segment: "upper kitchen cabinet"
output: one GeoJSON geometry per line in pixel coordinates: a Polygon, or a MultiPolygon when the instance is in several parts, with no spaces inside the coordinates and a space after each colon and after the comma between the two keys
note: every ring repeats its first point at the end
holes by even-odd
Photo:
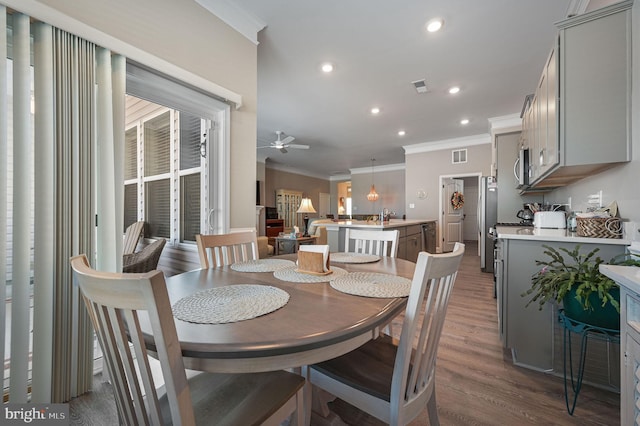
{"type": "Polygon", "coordinates": [[[620,2],[558,23],[559,32],[556,45],[549,56],[524,122],[525,146],[529,148],[531,187],[537,189],[565,186],[582,178],[631,160],[630,144],[631,116],[631,8],[633,0],[620,2]]]}

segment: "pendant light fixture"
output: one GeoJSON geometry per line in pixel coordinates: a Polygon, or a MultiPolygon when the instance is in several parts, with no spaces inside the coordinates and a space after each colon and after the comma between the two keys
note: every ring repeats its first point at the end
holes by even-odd
{"type": "Polygon", "coordinates": [[[367,195],[367,200],[374,202],[378,200],[379,196],[375,189],[373,182],[374,167],[374,163],[375,159],[373,158],[371,159],[372,165],[372,169],[371,176],[372,182],[371,186],[370,191],[367,195]]]}

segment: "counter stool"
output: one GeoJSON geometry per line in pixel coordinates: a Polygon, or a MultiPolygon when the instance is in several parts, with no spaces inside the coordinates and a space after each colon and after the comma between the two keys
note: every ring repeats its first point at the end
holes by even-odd
{"type": "Polygon", "coordinates": [[[558,315],[564,330],[563,337],[563,364],[565,400],[568,413],[572,416],[575,409],[577,399],[581,389],[585,363],[588,338],[604,341],[611,343],[620,343],[620,331],[595,326],[572,319],[566,316],[561,308],[558,315]],[[574,379],[571,344],[571,333],[581,334],[581,339],[578,370],[574,379]],[[568,380],[567,375],[567,359],[568,357],[570,381],[573,394],[573,400],[570,404],[570,400],[567,384],[568,380]]]}

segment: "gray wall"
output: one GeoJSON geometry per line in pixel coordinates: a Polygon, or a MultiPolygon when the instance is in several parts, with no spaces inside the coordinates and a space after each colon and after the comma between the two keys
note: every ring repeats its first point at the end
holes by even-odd
{"type": "Polygon", "coordinates": [[[369,192],[372,181],[372,173],[352,174],[351,178],[352,186],[352,194],[351,192],[353,210],[351,214],[358,215],[374,215],[379,213],[382,208],[387,208],[396,213],[396,218],[401,218],[405,213],[405,170],[377,171],[374,167],[373,180],[376,190],[379,195],[379,199],[374,202],[368,201],[366,196],[369,192]]]}
{"type": "MultiPolygon", "coordinates": [[[[265,170],[265,178],[264,205],[270,207],[275,207],[275,191],[279,189],[285,189],[303,192],[303,197],[310,197],[314,207],[318,212],[319,204],[319,193],[330,193],[330,182],[327,180],[282,171],[266,167],[265,170]]],[[[314,214],[309,214],[310,218],[318,217],[318,213],[314,214]]]]}
{"type": "Polygon", "coordinates": [[[467,163],[452,165],[451,149],[412,154],[407,154],[405,158],[406,162],[406,181],[405,200],[407,208],[407,219],[425,219],[440,220],[439,207],[439,177],[443,175],[451,176],[462,175],[467,175],[471,173],[480,173],[484,175],[490,175],[491,163],[492,156],[490,143],[467,146],[467,163]],[[424,199],[420,199],[417,194],[419,190],[423,190],[428,194],[424,199]],[[410,203],[415,205],[414,209],[409,208],[410,203]]]}

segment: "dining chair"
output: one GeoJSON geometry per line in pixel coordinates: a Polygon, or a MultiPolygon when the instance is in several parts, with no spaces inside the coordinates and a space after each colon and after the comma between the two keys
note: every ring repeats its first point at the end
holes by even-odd
{"type": "Polygon", "coordinates": [[[386,231],[378,230],[367,230],[346,228],[345,233],[345,252],[350,252],[372,254],[382,256],[396,257],[398,250],[399,230],[393,230],[386,231]],[[353,251],[351,248],[353,245],[353,251]]]}
{"type": "Polygon", "coordinates": [[[437,350],[449,299],[464,251],[464,244],[456,243],[453,252],[441,254],[419,253],[408,299],[399,342],[385,334],[340,357],[305,368],[307,380],[311,383],[354,406],[391,425],[405,425],[427,408],[431,426],[439,424],[436,404],[435,379],[437,350]]]}
{"type": "Polygon", "coordinates": [[[156,269],[167,239],[161,238],[146,246],[141,250],[137,252],[123,255],[123,268],[122,272],[129,273],[142,273],[151,271],[156,269]]]}
{"type": "Polygon", "coordinates": [[[138,221],[128,226],[125,232],[124,240],[123,245],[123,255],[134,253],[137,247],[139,241],[143,235],[144,225],[144,221],[138,221]]]}
{"type": "Polygon", "coordinates": [[[302,376],[284,371],[246,374],[223,374],[201,373],[187,379],[163,272],[158,271],[142,274],[127,274],[100,272],[91,268],[85,255],[71,257],[72,268],[102,349],[113,387],[121,424],[226,425],[279,424],[294,412],[293,423],[302,424],[304,416],[302,391],[305,381],[302,376]],[[152,374],[148,354],[153,351],[159,361],[164,384],[158,383],[152,374]],[[142,335],[140,321],[148,321],[153,336],[142,335]]]}
{"type": "Polygon", "coordinates": [[[257,260],[259,257],[256,230],[251,231],[233,232],[228,234],[208,235],[196,234],[196,240],[202,269],[215,268],[239,262],[251,260],[257,260]]]}

